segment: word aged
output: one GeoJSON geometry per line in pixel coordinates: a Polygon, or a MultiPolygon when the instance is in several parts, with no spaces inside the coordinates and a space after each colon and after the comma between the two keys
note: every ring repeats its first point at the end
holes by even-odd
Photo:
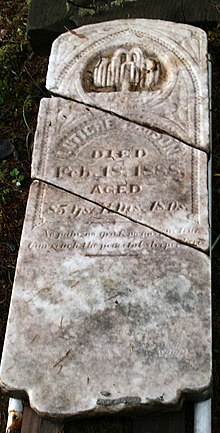
{"type": "Polygon", "coordinates": [[[142,188],[142,185],[138,185],[130,184],[125,185],[121,184],[117,185],[112,185],[108,184],[106,185],[104,184],[100,185],[96,184],[92,189],[91,192],[92,194],[96,193],[103,194],[103,193],[110,194],[117,194],[117,193],[121,194],[125,193],[126,194],[133,193],[137,193],[141,192],[142,188]]]}

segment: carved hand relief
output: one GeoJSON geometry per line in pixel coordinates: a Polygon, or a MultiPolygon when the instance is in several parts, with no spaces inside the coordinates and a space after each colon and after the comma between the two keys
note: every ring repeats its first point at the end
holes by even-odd
{"type": "Polygon", "coordinates": [[[191,397],[200,393],[208,397],[210,378],[210,291],[209,259],[202,253],[193,248],[181,244],[115,213],[107,212],[101,207],[62,190],[36,181],[31,188],[22,238],[1,369],[1,381],[7,390],[20,390],[29,396],[31,406],[43,415],[62,416],[116,413],[128,408],[145,408],[175,404],[185,397],[186,389],[191,397]],[[85,209],[80,218],[74,218],[75,209],[85,209]],[[163,402],[158,398],[163,394],[163,402]],[[22,325],[22,332],[17,331],[22,325]],[[108,391],[108,398],[103,394],[108,391]],[[41,216],[37,220],[36,213],[41,216]]]}
{"type": "Polygon", "coordinates": [[[153,20],[137,20],[114,21],[114,26],[110,23],[103,23],[82,27],[79,33],[84,35],[85,39],[80,39],[69,33],[62,35],[54,42],[49,64],[47,83],[48,89],[55,93],[120,115],[140,124],[156,128],[208,152],[209,148],[208,80],[207,75],[207,40],[204,32],[191,26],[153,20]]]}
{"type": "MultiPolygon", "coordinates": [[[[63,101],[57,98],[52,100],[42,100],[41,105],[33,157],[32,176],[49,182],[103,206],[107,209],[129,217],[161,232],[169,235],[173,238],[198,247],[204,250],[208,248],[207,190],[206,181],[206,169],[207,159],[205,153],[188,146],[173,138],[123,120],[94,109],[85,107],[77,103],[63,101]]],[[[85,211],[77,209],[72,214],[72,218],[80,218],[85,211]]],[[[69,206],[62,209],[63,213],[70,212],[69,206]]]]}
{"type": "Polygon", "coordinates": [[[143,90],[152,91],[158,84],[161,74],[159,62],[155,59],[147,57],[147,56],[140,47],[135,47],[130,49],[122,48],[117,49],[110,58],[102,57],[96,64],[93,73],[93,85],[88,90],[107,91],[134,91],[143,90]]]}

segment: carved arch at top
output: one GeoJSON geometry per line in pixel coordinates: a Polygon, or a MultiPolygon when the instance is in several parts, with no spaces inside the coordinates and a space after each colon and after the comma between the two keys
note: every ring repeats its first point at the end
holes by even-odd
{"type": "Polygon", "coordinates": [[[206,64],[201,70],[201,65],[182,44],[175,42],[173,34],[168,37],[167,32],[162,38],[162,31],[152,29],[144,31],[128,26],[121,30],[105,34],[98,39],[87,38],[78,48],[64,59],[57,67],[53,81],[57,86],[56,92],[63,95],[96,107],[102,108],[123,116],[138,123],[157,128],[193,145],[204,150],[208,150],[209,140],[208,113],[207,106],[208,96],[206,64]]]}

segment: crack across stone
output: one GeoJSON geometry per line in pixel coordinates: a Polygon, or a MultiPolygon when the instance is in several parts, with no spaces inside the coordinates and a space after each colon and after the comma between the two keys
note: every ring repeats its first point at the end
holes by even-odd
{"type": "Polygon", "coordinates": [[[179,142],[188,146],[191,148],[196,149],[209,155],[209,151],[205,149],[201,149],[200,147],[194,145],[194,144],[187,142],[181,138],[181,140],[178,136],[171,134],[164,130],[153,126],[148,124],[147,122],[141,123],[134,120],[131,120],[129,117],[123,116],[115,112],[110,111],[101,107],[94,106],[83,102],[76,99],[67,97],[54,92],[50,91],[52,97],[57,97],[67,101],[74,102],[88,108],[95,109],[100,111],[106,114],[109,114],[118,118],[125,121],[130,122],[130,123],[144,128],[144,127],[154,132],[161,134],[166,135],[166,136],[179,141],[179,142]]]}
{"type": "Polygon", "coordinates": [[[111,213],[115,215],[117,215],[128,220],[141,226],[149,229],[158,234],[163,236],[168,239],[176,242],[182,245],[187,246],[204,254],[207,255],[206,252],[195,245],[188,243],[174,237],[169,234],[165,233],[161,230],[154,228],[151,226],[147,224],[141,223],[141,222],[134,219],[133,218],[123,214],[104,206],[101,204],[88,198],[84,197],[79,194],[77,194],[64,188],[53,184],[53,183],[41,179],[36,177],[32,180],[36,180],[49,186],[51,186],[74,196],[92,204],[111,213]]]}
{"type": "MultiPolygon", "coordinates": [[[[208,252],[196,245],[191,243],[186,240],[182,240],[157,228],[153,227],[149,224],[138,221],[136,219],[119,212],[119,211],[111,209],[107,207],[102,204],[76,193],[69,190],[60,186],[54,184],[44,179],[41,179],[37,177],[34,177],[35,179],[62,190],[82,199],[110,212],[133,222],[149,229],[163,236],[180,244],[188,246],[203,253],[207,255],[208,252]]],[[[114,116],[114,117],[125,121],[138,126],[149,129],[151,131],[158,133],[163,134],[170,138],[177,140],[181,143],[189,147],[189,148],[196,149],[204,154],[208,154],[205,150],[199,148],[159,128],[153,127],[146,123],[142,124],[134,120],[130,120],[129,118],[102,108],[85,103],[83,101],[79,101],[73,98],[65,97],[51,91],[52,98],[57,98],[78,104],[86,108],[90,113],[94,115],[90,110],[97,110],[103,113],[114,116]]]]}

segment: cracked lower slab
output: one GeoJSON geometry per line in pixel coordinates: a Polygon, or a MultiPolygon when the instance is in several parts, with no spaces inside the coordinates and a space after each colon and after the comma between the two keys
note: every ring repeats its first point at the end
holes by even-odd
{"type": "Polygon", "coordinates": [[[1,367],[1,384],[13,394],[21,392],[28,394],[31,406],[43,415],[48,414],[55,417],[119,412],[134,408],[150,409],[177,404],[186,395],[202,398],[208,397],[211,377],[210,261],[204,253],[170,239],[124,217],[91,203],[94,212],[81,211],[80,217],[76,218],[76,210],[89,208],[87,201],[53,186],[36,181],[31,186],[18,260],[1,367]]]}
{"type": "MultiPolygon", "coordinates": [[[[207,157],[206,153],[187,145],[176,139],[104,112],[72,101],[68,101],[61,98],[53,98],[41,100],[36,133],[32,166],[32,177],[45,181],[74,193],[91,201],[152,228],[172,238],[205,251],[209,248],[207,166],[207,157]]],[[[93,207],[89,203],[84,205],[82,209],[75,209],[74,217],[79,218],[82,213],[93,212],[93,207]]],[[[62,208],[56,212],[69,212],[69,205],[64,203],[62,208]]]]}
{"type": "Polygon", "coordinates": [[[47,81],[47,88],[54,93],[119,115],[138,123],[162,130],[169,134],[198,148],[209,152],[209,118],[208,85],[207,48],[207,37],[204,31],[193,26],[158,20],[136,19],[127,19],[84,26],[61,35],[53,44],[49,62],[47,81]]]}

